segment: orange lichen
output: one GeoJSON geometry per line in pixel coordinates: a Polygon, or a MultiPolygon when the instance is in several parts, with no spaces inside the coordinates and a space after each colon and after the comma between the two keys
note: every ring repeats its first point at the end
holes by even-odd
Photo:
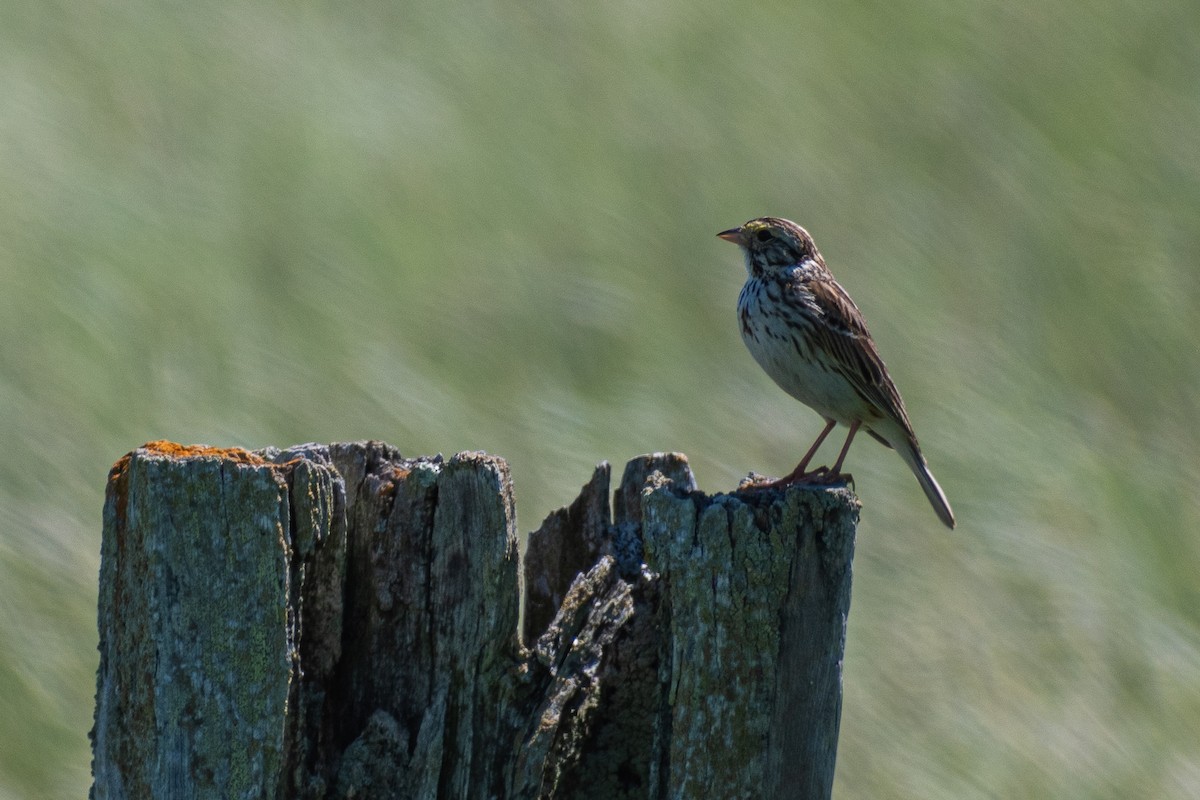
{"type": "Polygon", "coordinates": [[[222,448],[205,445],[184,445],[165,440],[157,440],[145,444],[138,450],[144,450],[153,454],[176,458],[201,457],[213,457],[231,460],[252,465],[269,465],[270,463],[261,457],[243,448],[233,447],[222,448]]]}
{"type": "MultiPolygon", "coordinates": [[[[288,464],[276,465],[245,449],[236,447],[222,448],[204,445],[183,445],[165,440],[156,440],[142,445],[138,450],[154,455],[159,455],[174,458],[203,457],[213,457],[227,459],[241,463],[264,466],[282,466],[286,468],[288,464]]],[[[116,461],[110,470],[108,477],[109,483],[116,483],[124,477],[134,452],[126,454],[116,461]]]]}

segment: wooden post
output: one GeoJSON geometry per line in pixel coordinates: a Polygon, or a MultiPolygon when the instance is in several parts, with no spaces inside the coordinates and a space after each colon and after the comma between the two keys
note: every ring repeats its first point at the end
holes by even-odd
{"type": "Polygon", "coordinates": [[[101,660],[97,683],[92,797],[469,798],[829,798],[832,783],[857,500],[843,487],[701,495],[682,455],[655,454],[630,461],[609,512],[609,466],[600,465],[578,499],[531,533],[525,559],[526,608],[519,633],[520,566],[509,472],[504,460],[476,453],[410,460],[383,443],[312,445],[256,453],[153,442],[124,457],[111,473],[104,512],[99,617],[101,660]]]}

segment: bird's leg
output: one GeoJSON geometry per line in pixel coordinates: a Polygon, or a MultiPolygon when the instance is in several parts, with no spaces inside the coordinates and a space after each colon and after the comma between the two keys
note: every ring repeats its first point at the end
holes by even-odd
{"type": "Polygon", "coordinates": [[[848,435],[836,461],[830,472],[828,477],[833,478],[840,478],[844,477],[841,472],[842,465],[847,454],[852,441],[861,424],[861,421],[856,420],[850,424],[848,435]]]}
{"type": "Polygon", "coordinates": [[[827,418],[825,427],[821,432],[813,444],[793,471],[786,476],[771,483],[770,486],[783,486],[800,482],[825,472],[827,468],[821,467],[811,473],[806,471],[807,466],[825,439],[836,424],[835,420],[827,418]]]}

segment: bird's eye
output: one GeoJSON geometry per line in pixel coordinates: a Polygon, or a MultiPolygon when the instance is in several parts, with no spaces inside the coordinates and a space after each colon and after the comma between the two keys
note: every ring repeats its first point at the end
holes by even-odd
{"type": "Polygon", "coordinates": [[[755,238],[760,242],[765,242],[769,241],[773,237],[770,231],[766,229],[761,229],[755,234],[755,238]]]}

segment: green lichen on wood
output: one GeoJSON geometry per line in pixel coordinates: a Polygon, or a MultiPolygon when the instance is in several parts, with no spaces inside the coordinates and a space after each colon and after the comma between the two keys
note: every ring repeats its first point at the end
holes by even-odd
{"type": "MultiPolygon", "coordinates": [[[[642,494],[643,534],[648,568],[662,574],[669,598],[669,696],[671,709],[668,796],[705,798],[715,785],[728,797],[759,797],[767,783],[769,743],[776,722],[770,712],[786,691],[787,677],[778,674],[792,666],[781,655],[791,634],[780,618],[794,588],[794,564],[819,536],[815,521],[827,513],[856,514],[857,502],[846,490],[803,487],[710,497],[680,490],[668,482],[651,480],[642,494]]],[[[827,644],[840,660],[842,640],[833,617],[809,641],[827,644]]],[[[851,539],[834,542],[844,550],[854,543],[851,539]]],[[[840,670],[835,684],[828,688],[840,695],[840,670]]],[[[829,720],[813,719],[814,727],[829,720]]]]}
{"type": "MultiPolygon", "coordinates": [[[[106,788],[123,782],[132,795],[169,796],[173,787],[202,783],[227,796],[272,796],[281,773],[289,687],[297,660],[288,619],[292,521],[287,484],[279,467],[208,455],[174,456],[141,449],[132,454],[106,503],[106,522],[121,533],[118,552],[106,553],[101,578],[101,664],[94,735],[98,765],[111,763],[109,747],[121,750],[126,772],[115,784],[97,779],[93,796],[108,797],[106,788]],[[118,595],[137,604],[131,607],[114,602],[118,595]]],[[[320,481],[326,494],[335,476],[326,467],[320,481]]],[[[329,528],[327,519],[314,525],[329,528]]]]}

